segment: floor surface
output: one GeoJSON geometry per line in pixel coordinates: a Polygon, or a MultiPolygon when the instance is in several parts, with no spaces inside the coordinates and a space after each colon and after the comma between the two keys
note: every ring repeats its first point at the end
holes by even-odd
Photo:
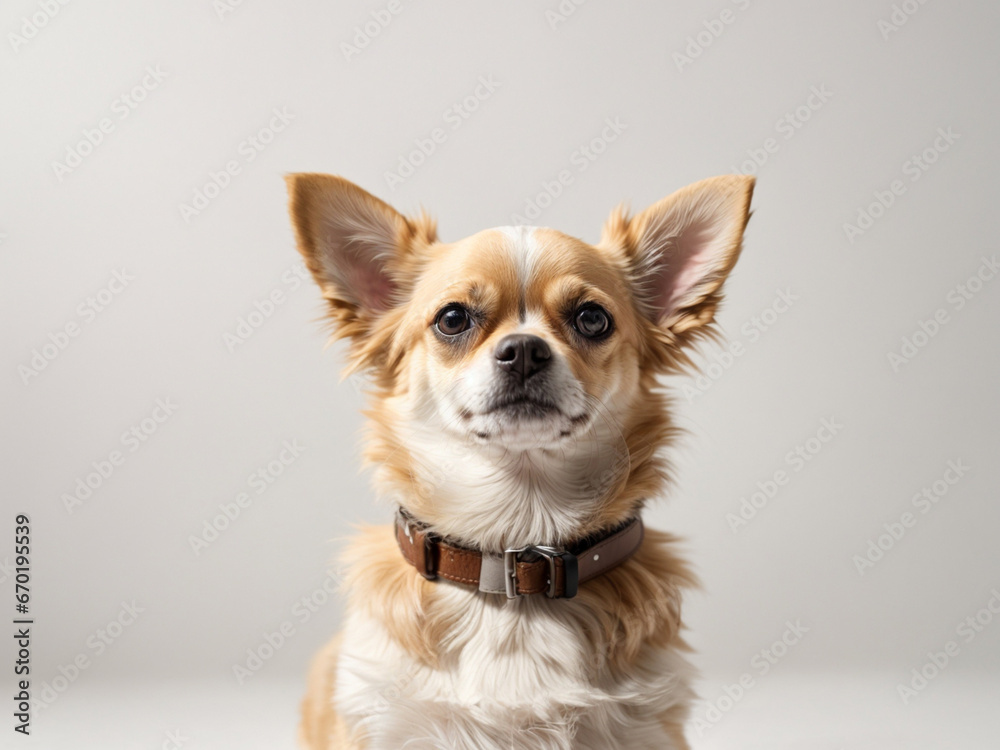
{"type": "MultiPolygon", "coordinates": [[[[693,750],[996,750],[1000,747],[1000,677],[940,675],[905,706],[896,689],[897,675],[843,676],[801,676],[773,674],[761,677],[741,695],[731,679],[704,679],[699,688],[705,699],[696,706],[688,733],[693,750]]],[[[88,682],[86,675],[70,686],[33,719],[31,738],[0,739],[0,747],[34,747],[49,750],[103,748],[166,750],[295,748],[294,733],[301,682],[260,679],[238,687],[234,682],[88,682]]]]}

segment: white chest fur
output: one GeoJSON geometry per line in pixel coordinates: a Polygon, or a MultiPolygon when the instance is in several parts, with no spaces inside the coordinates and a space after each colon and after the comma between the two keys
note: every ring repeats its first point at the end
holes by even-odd
{"type": "Polygon", "coordinates": [[[614,677],[579,628],[582,605],[575,601],[552,601],[534,596],[512,601],[441,583],[439,605],[456,609],[456,623],[441,645],[445,655],[438,669],[424,667],[390,638],[381,624],[357,612],[348,617],[339,660],[335,702],[348,726],[361,729],[370,750],[613,750],[674,749],[658,718],[673,705],[689,700],[688,665],[676,652],[649,649],[626,674],[614,677]]]}

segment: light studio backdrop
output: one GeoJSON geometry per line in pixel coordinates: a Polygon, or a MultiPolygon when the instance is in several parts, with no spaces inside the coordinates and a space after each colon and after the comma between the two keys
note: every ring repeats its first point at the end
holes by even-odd
{"type": "MultiPolygon", "coordinates": [[[[998,262],[997,229],[999,6],[985,0],[812,3],[754,0],[685,2],[268,2],[227,0],[150,3],[14,0],[3,7],[0,226],[4,489],[0,536],[0,600],[7,628],[16,633],[15,516],[30,517],[30,637],[31,737],[15,735],[14,700],[4,699],[2,747],[291,747],[307,659],[337,627],[341,611],[329,562],[354,524],[388,522],[359,469],[360,380],[338,381],[343,349],[324,348],[320,296],[294,251],[282,175],[296,170],[340,173],[404,211],[431,210],[446,241],[498,224],[550,225],[592,242],[619,201],[640,209],[693,180],[735,171],[758,175],[753,218],[719,318],[724,340],[702,347],[702,376],[672,378],[678,422],[691,433],[673,454],[676,488],[648,508],[647,524],[679,533],[705,588],[687,597],[684,612],[703,678],[690,734],[694,748],[996,748],[1000,657],[998,262]]],[[[14,696],[17,643],[7,634],[0,649],[5,696],[14,696]]]]}

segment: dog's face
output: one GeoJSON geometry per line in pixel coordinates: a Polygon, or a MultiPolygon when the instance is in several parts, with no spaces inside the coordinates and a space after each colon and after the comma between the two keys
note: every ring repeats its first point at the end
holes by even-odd
{"type": "Polygon", "coordinates": [[[600,451],[662,404],[649,396],[655,375],[685,361],[683,347],[705,330],[718,304],[721,285],[738,257],[754,179],[734,176],[710,179],[684,189],[631,218],[617,210],[607,222],[600,242],[594,246],[549,228],[516,227],[490,229],[454,243],[440,243],[428,218],[406,219],[384,203],[345,180],[327,175],[303,174],[290,176],[291,209],[301,252],[329,302],[337,333],[352,338],[352,366],[373,369],[380,387],[378,421],[452,443],[498,449],[506,454],[571,453],[581,446],[590,446],[586,461],[600,461],[600,451]]]}
{"type": "Polygon", "coordinates": [[[487,230],[459,242],[431,247],[411,294],[403,302],[402,326],[396,334],[407,355],[404,376],[413,405],[444,429],[475,442],[494,443],[513,450],[554,446],[577,439],[591,428],[600,410],[634,389],[638,374],[640,332],[626,279],[615,261],[584,243],[551,230],[519,227],[487,230]]]}

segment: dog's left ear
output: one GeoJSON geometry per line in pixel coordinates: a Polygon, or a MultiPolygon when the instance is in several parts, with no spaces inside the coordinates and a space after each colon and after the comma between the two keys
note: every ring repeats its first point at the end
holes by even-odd
{"type": "Polygon", "coordinates": [[[712,322],[721,297],[721,287],[739,257],[755,181],[753,177],[728,175],[703,180],[678,191],[631,218],[620,209],[614,213],[605,225],[601,244],[625,255],[636,296],[648,318],[675,343],[684,344],[697,331],[712,322]]]}

